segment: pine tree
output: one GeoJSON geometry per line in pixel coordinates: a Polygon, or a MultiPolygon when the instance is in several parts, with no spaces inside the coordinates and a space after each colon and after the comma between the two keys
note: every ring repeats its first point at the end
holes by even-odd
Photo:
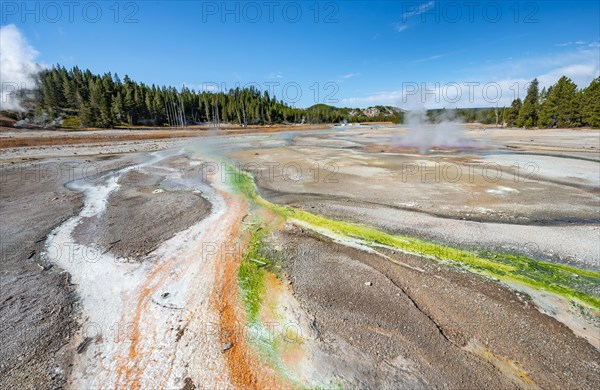
{"type": "Polygon", "coordinates": [[[126,117],[127,122],[130,126],[134,124],[135,114],[136,109],[135,108],[135,99],[134,95],[135,93],[131,85],[126,84],[125,88],[126,90],[124,101],[124,109],[126,117]]]}
{"type": "Polygon", "coordinates": [[[551,87],[550,92],[540,111],[539,118],[539,126],[548,128],[563,127],[575,127],[580,125],[580,119],[577,95],[577,87],[572,80],[565,76],[562,76],[555,85],[551,87]]]}
{"type": "Polygon", "coordinates": [[[509,127],[513,127],[517,126],[519,114],[520,110],[522,106],[522,102],[520,98],[516,98],[518,99],[514,99],[508,112],[507,120],[507,124],[509,127]]]}
{"type": "Polygon", "coordinates": [[[76,108],[78,103],[77,98],[77,88],[75,82],[70,78],[66,72],[62,75],[62,82],[63,94],[65,98],[65,106],[69,108],[76,108]]]}
{"type": "Polygon", "coordinates": [[[45,74],[42,79],[43,93],[44,106],[50,110],[53,111],[58,109],[58,100],[56,96],[56,91],[50,74],[45,74]]]}
{"type": "Polygon", "coordinates": [[[517,126],[522,127],[531,128],[537,126],[539,106],[539,83],[537,79],[534,79],[531,83],[528,88],[527,94],[519,113],[518,121],[517,126]]]}
{"type": "Polygon", "coordinates": [[[159,90],[157,90],[154,94],[153,100],[154,112],[154,123],[158,125],[162,123],[164,119],[165,115],[164,110],[164,104],[159,90]]]}
{"type": "Polygon", "coordinates": [[[592,81],[588,87],[583,90],[581,94],[580,108],[583,126],[589,126],[595,128],[600,128],[600,76],[592,81]]]}
{"type": "Polygon", "coordinates": [[[94,127],[95,125],[95,119],[90,102],[84,102],[81,106],[79,115],[80,123],[81,127],[94,127]]]}

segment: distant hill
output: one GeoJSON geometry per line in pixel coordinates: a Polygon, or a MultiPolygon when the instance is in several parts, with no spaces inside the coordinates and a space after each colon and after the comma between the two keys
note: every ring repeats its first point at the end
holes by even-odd
{"type": "Polygon", "coordinates": [[[375,106],[362,109],[360,108],[341,108],[323,104],[318,104],[308,107],[305,111],[307,123],[336,123],[345,121],[354,123],[361,122],[385,122],[402,123],[405,111],[399,108],[391,106],[375,106]]]}
{"type": "Polygon", "coordinates": [[[350,109],[349,114],[352,117],[365,117],[369,118],[380,117],[384,116],[391,117],[400,115],[405,114],[406,110],[391,106],[385,106],[377,105],[379,106],[374,106],[363,109],[358,108],[350,109]]]}

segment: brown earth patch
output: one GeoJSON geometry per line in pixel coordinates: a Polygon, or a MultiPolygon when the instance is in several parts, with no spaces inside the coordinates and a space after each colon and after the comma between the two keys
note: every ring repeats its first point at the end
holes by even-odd
{"type": "MultiPolygon", "coordinates": [[[[258,133],[268,133],[286,131],[295,131],[325,129],[331,127],[327,125],[298,125],[294,126],[260,126],[244,128],[236,127],[229,127],[211,128],[199,126],[186,129],[164,129],[108,130],[94,129],[65,132],[61,134],[51,131],[39,131],[40,135],[24,134],[14,130],[10,136],[4,136],[0,138],[0,149],[7,148],[58,145],[68,145],[88,143],[115,142],[143,140],[151,140],[175,138],[230,135],[238,135],[258,133]]],[[[5,132],[13,129],[4,128],[5,132]]]]}

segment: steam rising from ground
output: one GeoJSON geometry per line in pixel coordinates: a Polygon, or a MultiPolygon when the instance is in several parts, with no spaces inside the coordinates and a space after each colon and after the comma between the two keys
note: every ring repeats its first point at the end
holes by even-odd
{"type": "Polygon", "coordinates": [[[38,53],[27,41],[18,28],[14,24],[0,27],[0,78],[1,92],[0,109],[9,110],[23,111],[18,95],[21,90],[29,89],[33,89],[35,85],[35,75],[41,71],[42,67],[35,62],[38,53]]]}
{"type": "Polygon", "coordinates": [[[399,139],[396,146],[414,148],[418,148],[422,154],[433,148],[469,148],[475,146],[475,142],[467,137],[462,123],[454,121],[448,118],[443,118],[441,122],[437,124],[430,124],[428,118],[424,109],[414,111],[410,111],[405,114],[405,123],[408,127],[407,133],[399,139]]]}
{"type": "Polygon", "coordinates": [[[404,116],[404,123],[408,127],[406,135],[399,136],[393,142],[393,147],[418,148],[422,154],[433,148],[470,148],[476,146],[475,141],[469,138],[465,133],[465,129],[462,123],[448,116],[439,118],[440,122],[436,124],[431,124],[427,115],[427,98],[434,98],[427,93],[423,94],[419,91],[419,93],[413,94],[404,94],[400,106],[408,110],[404,116]]]}

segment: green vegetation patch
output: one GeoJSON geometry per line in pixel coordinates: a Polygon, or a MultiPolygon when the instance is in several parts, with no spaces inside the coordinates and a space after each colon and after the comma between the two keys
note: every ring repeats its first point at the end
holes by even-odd
{"type": "Polygon", "coordinates": [[[73,130],[77,129],[80,129],[81,125],[81,124],[80,120],[78,116],[66,116],[63,120],[60,128],[73,130]]]}
{"type": "Polygon", "coordinates": [[[265,271],[264,266],[269,264],[269,260],[261,255],[261,247],[266,231],[260,227],[253,227],[251,232],[250,241],[239,268],[238,277],[241,293],[242,300],[248,317],[249,324],[258,324],[260,307],[262,302],[265,291],[264,278],[265,271]]]}
{"type": "Polygon", "coordinates": [[[293,348],[298,341],[290,341],[286,339],[286,334],[274,324],[264,324],[260,317],[261,306],[265,295],[265,277],[267,273],[271,272],[272,266],[269,255],[265,254],[266,236],[270,230],[255,223],[250,233],[250,241],[239,268],[238,277],[241,295],[247,317],[247,333],[248,340],[254,348],[260,360],[277,371],[282,377],[287,379],[297,387],[301,389],[302,385],[296,374],[290,370],[282,359],[282,355],[288,348],[293,348]]]}

